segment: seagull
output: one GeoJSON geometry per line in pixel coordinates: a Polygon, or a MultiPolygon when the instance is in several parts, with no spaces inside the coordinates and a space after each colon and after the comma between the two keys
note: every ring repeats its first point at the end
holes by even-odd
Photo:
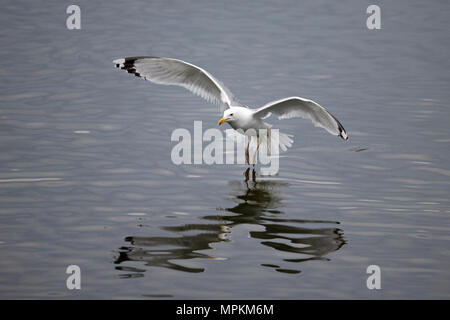
{"type": "MultiPolygon", "coordinates": [[[[228,123],[234,130],[251,138],[256,138],[257,145],[253,160],[254,165],[256,153],[261,143],[266,143],[269,151],[270,145],[267,138],[263,140],[259,133],[261,129],[268,130],[269,135],[272,126],[263,120],[274,114],[280,119],[299,118],[310,119],[316,127],[320,127],[333,134],[347,141],[348,136],[344,128],[338,120],[323,107],[314,101],[296,96],[289,97],[270,102],[257,109],[252,109],[238,101],[227,87],[205,70],[193,64],[178,59],[170,58],[145,56],[129,57],[112,60],[116,67],[125,70],[129,73],[157,84],[181,86],[212,103],[218,105],[222,116],[217,125],[228,123]]],[[[292,146],[293,141],[290,135],[279,133],[279,146],[283,152],[292,146]]],[[[250,165],[249,154],[250,138],[245,151],[246,163],[250,165]]]]}

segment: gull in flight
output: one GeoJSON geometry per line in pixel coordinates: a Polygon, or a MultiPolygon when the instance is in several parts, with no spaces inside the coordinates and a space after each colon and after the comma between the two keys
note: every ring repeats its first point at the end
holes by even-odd
{"type": "MultiPolygon", "coordinates": [[[[323,107],[311,100],[295,96],[270,102],[259,108],[252,109],[244,105],[236,99],[229,89],[205,70],[197,66],[178,59],[144,56],[117,59],[113,61],[116,67],[124,70],[136,76],[158,84],[181,86],[209,101],[219,105],[220,111],[223,115],[218,124],[228,123],[233,129],[250,137],[255,137],[257,141],[257,147],[253,159],[254,164],[256,153],[261,143],[268,142],[259,136],[260,129],[266,129],[270,135],[271,125],[262,120],[273,114],[280,119],[297,118],[310,119],[316,127],[321,127],[332,134],[347,140],[348,136],[345,130],[339,121],[323,107]]],[[[291,135],[279,133],[279,147],[284,151],[292,145],[291,135]]],[[[249,152],[250,138],[245,153],[247,165],[249,163],[249,152]]],[[[270,149],[270,143],[266,146],[270,149]]]]}

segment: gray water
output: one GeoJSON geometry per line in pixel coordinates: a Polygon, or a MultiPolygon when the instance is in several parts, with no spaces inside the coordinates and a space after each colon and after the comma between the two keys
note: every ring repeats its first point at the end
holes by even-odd
{"type": "Polygon", "coordinates": [[[450,199],[450,119],[449,30],[450,3],[446,1],[377,1],[381,8],[381,30],[367,30],[366,23],[368,1],[244,1],[194,1],[132,1],[76,1],[81,8],[81,30],[66,30],[66,2],[56,1],[4,1],[1,7],[0,164],[0,298],[250,299],[335,299],[450,298],[450,199]],[[263,176],[244,165],[174,165],[171,160],[171,132],[178,127],[192,130],[194,121],[203,120],[203,128],[217,128],[218,109],[181,88],[150,84],[114,68],[112,59],[134,55],[171,56],[199,65],[224,82],[243,103],[255,107],[286,96],[298,95],[321,103],[341,121],[350,136],[346,142],[301,119],[273,121],[282,131],[295,135],[295,144],[280,158],[280,170],[277,176],[263,176]],[[66,289],[66,267],[75,264],[81,267],[81,290],[66,289]],[[378,265],[381,270],[381,290],[369,290],[366,285],[368,265],[378,265]]]}

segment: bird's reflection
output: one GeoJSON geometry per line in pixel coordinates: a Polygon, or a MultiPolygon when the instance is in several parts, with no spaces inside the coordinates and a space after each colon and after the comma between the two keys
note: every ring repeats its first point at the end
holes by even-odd
{"type": "MultiPolygon", "coordinates": [[[[278,263],[270,263],[260,262],[261,266],[273,268],[279,272],[292,273],[299,273],[298,263],[310,260],[328,260],[325,256],[329,253],[340,249],[345,243],[342,230],[336,227],[339,222],[333,221],[292,219],[283,218],[281,191],[287,184],[279,181],[263,180],[257,181],[255,171],[248,169],[244,172],[245,180],[230,182],[231,190],[231,200],[237,202],[235,206],[218,210],[232,214],[223,214],[206,216],[202,218],[212,223],[185,224],[178,226],[167,226],[162,229],[178,234],[172,237],[145,237],[129,236],[124,239],[129,245],[119,248],[115,261],[116,269],[129,272],[120,275],[124,277],[135,277],[142,276],[145,270],[122,266],[124,261],[141,261],[150,266],[164,267],[176,270],[195,273],[204,272],[205,268],[184,266],[176,261],[198,258],[215,258],[205,253],[201,253],[202,250],[212,249],[211,244],[219,242],[227,241],[234,227],[243,224],[258,225],[264,229],[260,231],[249,231],[250,237],[260,240],[261,245],[286,253],[285,258],[280,258],[278,263]],[[287,268],[279,265],[289,263],[287,268]]],[[[273,256],[269,261],[273,261],[273,256]]]]}

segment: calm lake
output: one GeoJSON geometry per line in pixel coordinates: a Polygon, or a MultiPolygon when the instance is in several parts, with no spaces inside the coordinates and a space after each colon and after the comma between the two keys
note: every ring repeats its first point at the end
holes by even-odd
{"type": "Polygon", "coordinates": [[[75,1],[81,8],[81,30],[67,30],[66,23],[68,1],[5,1],[1,8],[0,159],[0,298],[5,299],[160,299],[450,299],[450,34],[449,29],[450,1],[407,1],[381,2],[381,30],[369,30],[366,25],[368,1],[199,1],[75,1]],[[179,87],[155,85],[115,69],[112,59],[142,55],[178,58],[200,66],[222,81],[243,103],[255,108],[282,97],[299,96],[317,101],[337,117],[348,132],[349,141],[342,140],[302,119],[281,120],[266,119],[282,131],[296,136],[292,148],[281,154],[278,175],[264,176],[245,165],[175,165],[171,159],[171,134],[177,127],[193,131],[194,121],[202,121],[203,129],[216,128],[221,115],[217,107],[179,87]],[[81,290],[67,290],[67,266],[78,265],[81,270],[81,290]],[[379,265],[381,272],[381,290],[369,290],[366,284],[369,265],[379,265]]]}

